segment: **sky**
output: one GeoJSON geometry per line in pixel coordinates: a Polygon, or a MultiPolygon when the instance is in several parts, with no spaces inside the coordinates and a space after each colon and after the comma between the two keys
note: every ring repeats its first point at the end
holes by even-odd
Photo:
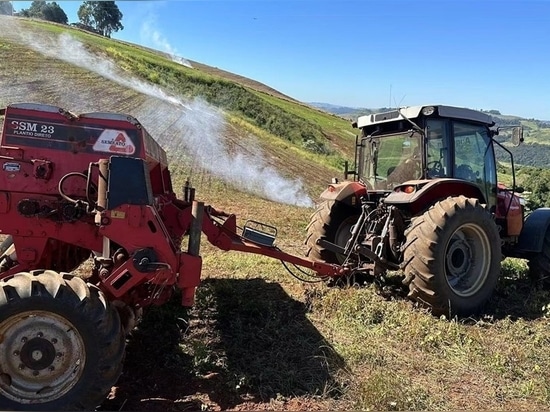
{"type": "MultiPolygon", "coordinates": [[[[354,0],[168,0],[164,1],[115,1],[123,15],[123,30],[113,33],[112,37],[175,54],[180,57],[215,67],[259,81],[302,102],[320,102],[343,106],[370,108],[431,104],[445,104],[487,110],[498,110],[502,113],[550,121],[550,0],[354,0]]],[[[82,1],[57,1],[71,22],[78,22],[77,11],[82,1]]],[[[15,1],[13,5],[16,11],[29,7],[31,2],[15,1]]]]}

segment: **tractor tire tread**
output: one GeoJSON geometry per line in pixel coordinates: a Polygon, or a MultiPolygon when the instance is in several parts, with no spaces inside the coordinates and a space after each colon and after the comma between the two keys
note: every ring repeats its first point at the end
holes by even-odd
{"type": "Polygon", "coordinates": [[[489,274],[479,293],[467,299],[461,299],[453,296],[446,285],[445,270],[440,267],[445,255],[445,247],[450,235],[447,225],[453,225],[464,216],[475,220],[477,224],[487,230],[490,239],[499,238],[497,228],[490,216],[477,199],[458,196],[447,198],[432,205],[424,214],[414,218],[405,233],[406,239],[404,250],[404,271],[405,275],[403,283],[409,287],[408,296],[422,306],[426,307],[435,315],[458,316],[474,314],[479,311],[487,301],[494,288],[500,272],[500,263],[501,257],[500,242],[496,247],[492,242],[490,246],[491,252],[489,274]]]}

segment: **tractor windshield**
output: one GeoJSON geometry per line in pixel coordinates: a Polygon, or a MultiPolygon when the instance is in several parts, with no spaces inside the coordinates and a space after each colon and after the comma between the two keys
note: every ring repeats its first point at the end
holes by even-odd
{"type": "Polygon", "coordinates": [[[421,150],[421,136],[418,132],[408,131],[409,132],[382,136],[375,136],[365,139],[364,144],[364,162],[362,166],[362,179],[368,186],[376,190],[382,190],[391,189],[397,185],[409,180],[420,179],[422,167],[421,150]]]}

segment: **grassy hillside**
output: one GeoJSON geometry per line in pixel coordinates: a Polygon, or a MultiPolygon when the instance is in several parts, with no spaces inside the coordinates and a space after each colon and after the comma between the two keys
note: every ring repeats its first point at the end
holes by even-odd
{"type": "MultiPolygon", "coordinates": [[[[495,294],[483,316],[459,321],[434,318],[407,301],[391,276],[383,287],[372,284],[362,288],[329,288],[321,283],[304,283],[290,276],[277,261],[262,257],[221,251],[203,241],[203,283],[198,291],[196,308],[186,313],[177,302],[150,310],[129,339],[124,374],[100,410],[180,411],[185,410],[534,410],[550,408],[550,359],[547,353],[550,342],[550,295],[529,282],[524,261],[507,260],[495,294]]],[[[113,110],[135,115],[169,151],[176,188],[192,175],[198,198],[222,210],[237,213],[239,225],[248,219],[262,220],[279,228],[278,247],[291,253],[302,254],[304,236],[312,209],[273,202],[244,190],[242,185],[217,176],[194,156],[211,134],[219,134],[230,153],[244,152],[266,158],[266,164],[289,178],[300,177],[309,195],[315,197],[332,175],[339,175],[342,158],[352,158],[354,134],[347,121],[303,106],[263,85],[193,62],[194,70],[162,58],[157,52],[73,30],[69,32],[91,52],[116,62],[117,71],[158,86],[175,97],[192,100],[199,97],[224,111],[221,127],[212,128],[214,115],[210,110],[205,121],[194,104],[183,110],[185,119],[196,119],[200,127],[193,129],[187,122],[181,131],[173,105],[90,70],[99,68],[102,60],[79,66],[60,60],[59,34],[69,29],[34,21],[0,19],[0,105],[23,100],[60,105],[76,112],[113,110]],[[44,54],[36,46],[46,44],[57,53],[44,54]]],[[[220,153],[213,151],[208,159],[222,168],[220,153]]]]}
{"type": "MultiPolygon", "coordinates": [[[[0,67],[3,87],[0,93],[0,104],[4,105],[10,102],[31,100],[61,106],[77,112],[94,110],[127,112],[135,116],[147,126],[149,118],[156,117],[148,131],[163,143],[163,130],[156,130],[157,119],[163,113],[155,113],[153,103],[134,91],[103,78],[92,71],[70,65],[42,53],[40,48],[63,47],[60,33],[68,33],[84,45],[85,50],[115,63],[119,70],[153,86],[160,86],[165,92],[183,99],[201,98],[211,105],[222,109],[235,141],[250,135],[257,136],[257,145],[272,152],[271,163],[286,176],[300,178],[312,194],[319,193],[332,176],[341,174],[344,159],[352,158],[354,147],[354,134],[349,122],[339,118],[302,105],[257,82],[245,81],[239,75],[233,78],[216,70],[202,70],[208,66],[194,64],[193,69],[159,57],[159,53],[133,45],[118,42],[67,27],[22,19],[3,18],[1,22],[4,29],[0,37],[0,67]]],[[[101,70],[102,62],[97,63],[101,70]]]]}

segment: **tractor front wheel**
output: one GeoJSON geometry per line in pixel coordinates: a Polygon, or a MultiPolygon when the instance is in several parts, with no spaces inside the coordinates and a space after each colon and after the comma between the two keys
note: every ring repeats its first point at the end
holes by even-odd
{"type": "Polygon", "coordinates": [[[0,410],[92,410],[102,402],[120,375],[125,348],[125,338],[116,308],[110,304],[100,290],[77,277],[48,270],[19,273],[0,281],[0,379],[0,410]]]}
{"type": "Polygon", "coordinates": [[[477,313],[489,299],[496,285],[500,271],[501,253],[498,229],[490,214],[480,205],[478,200],[459,196],[438,202],[422,215],[414,219],[406,234],[407,241],[404,252],[405,272],[405,283],[409,285],[409,297],[427,307],[436,315],[457,316],[466,316],[477,313]]]}

